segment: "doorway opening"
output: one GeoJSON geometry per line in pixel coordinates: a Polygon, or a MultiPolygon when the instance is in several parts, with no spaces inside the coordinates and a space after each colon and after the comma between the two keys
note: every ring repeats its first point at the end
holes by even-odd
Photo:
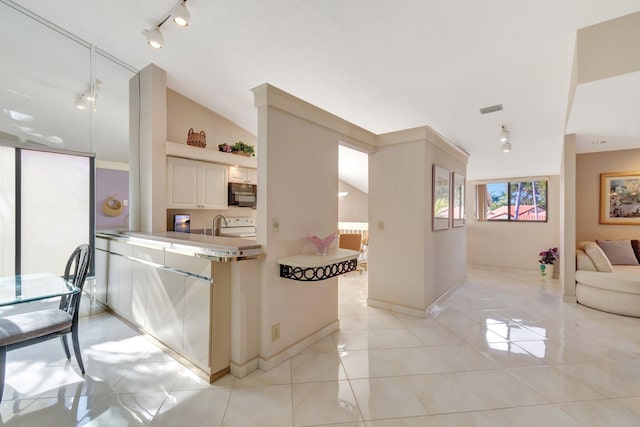
{"type": "Polygon", "coordinates": [[[338,215],[339,247],[359,251],[358,266],[356,271],[339,276],[339,304],[361,304],[366,306],[368,290],[368,275],[369,223],[368,154],[340,143],[339,148],[338,215]]]}

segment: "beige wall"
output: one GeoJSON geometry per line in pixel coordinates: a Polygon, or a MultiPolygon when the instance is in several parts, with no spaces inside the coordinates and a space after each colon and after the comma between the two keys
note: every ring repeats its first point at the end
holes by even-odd
{"type": "Polygon", "coordinates": [[[341,180],[339,180],[338,187],[338,192],[348,192],[348,195],[343,199],[338,201],[338,213],[339,221],[344,222],[368,222],[368,208],[369,198],[368,194],[363,192],[356,188],[341,180]]]}
{"type": "Polygon", "coordinates": [[[560,216],[561,212],[559,192],[560,176],[551,176],[548,185],[548,221],[544,223],[476,221],[474,217],[475,213],[475,188],[476,182],[468,182],[466,199],[468,250],[467,255],[469,264],[476,265],[528,269],[533,270],[538,269],[538,256],[540,252],[551,247],[558,247],[560,243],[560,216]]]}
{"type": "Polygon", "coordinates": [[[231,121],[184,96],[172,90],[167,88],[167,140],[174,142],[186,143],[188,131],[192,127],[196,133],[205,130],[207,144],[206,149],[217,150],[218,144],[225,143],[232,144],[241,141],[254,146],[258,152],[256,137],[231,121]]]}
{"type": "MultiPolygon", "coordinates": [[[[371,134],[269,85],[263,85],[253,90],[258,111],[258,132],[260,151],[258,158],[258,203],[257,208],[258,242],[266,248],[260,285],[260,304],[259,363],[261,368],[268,369],[301,350],[307,345],[338,328],[338,307],[337,278],[314,282],[303,282],[280,278],[277,258],[315,252],[312,245],[306,238],[307,234],[325,236],[335,231],[338,220],[338,146],[340,141],[353,140],[355,134],[372,138],[371,134]],[[280,339],[272,342],[271,329],[275,323],[280,323],[280,339]]],[[[337,240],[332,246],[337,248],[337,240]]]]}
{"type": "Polygon", "coordinates": [[[455,156],[440,147],[449,144],[427,128],[420,128],[380,136],[381,141],[393,143],[381,147],[369,157],[370,188],[369,217],[369,304],[422,316],[429,306],[466,278],[466,235],[464,226],[435,232],[431,228],[431,207],[432,167],[433,163],[466,176],[466,155],[455,156]]]}
{"type": "Polygon", "coordinates": [[[640,70],[640,12],[638,12],[581,29],[577,33],[577,80],[579,84],[633,72],[640,70]]]}
{"type": "Polygon", "coordinates": [[[599,225],[599,212],[600,174],[618,172],[640,172],[640,149],[607,152],[580,154],[576,155],[576,241],[582,241],[600,239],[626,239],[631,238],[640,239],[640,226],[622,225],[599,225]]]}

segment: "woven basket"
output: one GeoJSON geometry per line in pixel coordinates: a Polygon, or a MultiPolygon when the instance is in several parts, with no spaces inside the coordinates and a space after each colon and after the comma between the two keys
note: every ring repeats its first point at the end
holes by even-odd
{"type": "Polygon", "coordinates": [[[206,148],[206,136],[204,131],[202,130],[198,133],[194,132],[193,128],[190,128],[188,132],[187,143],[189,146],[193,146],[201,148],[206,148]]]}
{"type": "Polygon", "coordinates": [[[122,202],[121,202],[112,196],[104,200],[102,207],[102,211],[106,216],[113,217],[117,216],[121,214],[123,210],[123,206],[122,202]]]}

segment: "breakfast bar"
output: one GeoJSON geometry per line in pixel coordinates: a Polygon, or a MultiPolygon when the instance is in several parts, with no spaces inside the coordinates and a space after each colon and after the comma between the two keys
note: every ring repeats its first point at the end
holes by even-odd
{"type": "Polygon", "coordinates": [[[256,286],[260,259],[264,256],[262,247],[254,240],[173,232],[148,233],[101,230],[96,233],[96,278],[93,296],[121,319],[151,338],[193,371],[210,382],[230,372],[232,354],[242,354],[242,342],[233,339],[232,334],[244,334],[248,325],[234,324],[233,306],[240,309],[244,306],[238,291],[249,284],[243,282],[249,280],[256,286]],[[232,294],[237,295],[232,302],[232,294]]]}

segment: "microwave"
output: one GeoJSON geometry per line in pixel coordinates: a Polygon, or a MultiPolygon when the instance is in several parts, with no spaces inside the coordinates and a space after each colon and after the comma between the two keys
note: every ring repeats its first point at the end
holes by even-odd
{"type": "Polygon", "coordinates": [[[235,183],[230,182],[228,185],[228,206],[243,207],[249,207],[254,208],[256,207],[257,193],[257,187],[255,184],[235,183]]]}

